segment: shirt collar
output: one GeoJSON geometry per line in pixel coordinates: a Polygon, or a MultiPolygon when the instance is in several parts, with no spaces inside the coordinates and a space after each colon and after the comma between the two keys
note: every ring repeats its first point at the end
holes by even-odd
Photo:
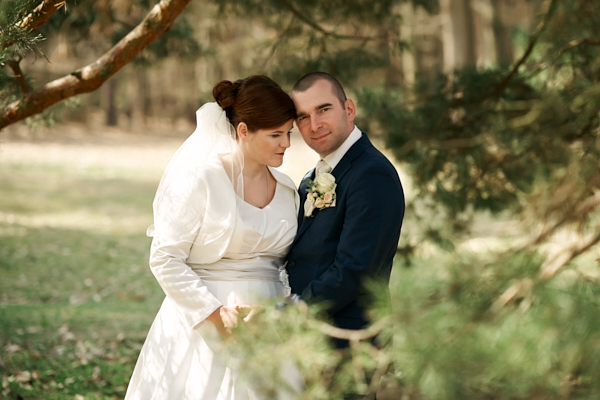
{"type": "Polygon", "coordinates": [[[324,160],[331,167],[332,171],[337,165],[346,153],[362,136],[362,132],[355,125],[353,130],[340,147],[330,154],[325,157],[324,160]]]}

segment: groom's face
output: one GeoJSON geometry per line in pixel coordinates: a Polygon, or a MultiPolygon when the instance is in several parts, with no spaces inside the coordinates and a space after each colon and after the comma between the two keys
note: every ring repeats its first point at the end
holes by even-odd
{"type": "Polygon", "coordinates": [[[323,158],[338,149],[354,129],[355,108],[352,100],[348,99],[343,104],[334,93],[330,82],[323,80],[318,80],[308,89],[302,92],[292,92],[292,99],[295,105],[297,114],[297,125],[306,143],[323,158]]]}

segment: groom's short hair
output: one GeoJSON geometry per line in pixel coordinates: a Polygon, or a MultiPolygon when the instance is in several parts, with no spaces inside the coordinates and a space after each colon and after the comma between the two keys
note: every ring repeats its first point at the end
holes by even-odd
{"type": "Polygon", "coordinates": [[[342,86],[338,80],[333,76],[325,72],[312,72],[305,75],[299,79],[293,87],[292,92],[303,92],[307,90],[315,84],[319,80],[325,80],[331,83],[333,93],[339,100],[343,108],[345,108],[345,103],[347,99],[346,95],[342,86]]]}

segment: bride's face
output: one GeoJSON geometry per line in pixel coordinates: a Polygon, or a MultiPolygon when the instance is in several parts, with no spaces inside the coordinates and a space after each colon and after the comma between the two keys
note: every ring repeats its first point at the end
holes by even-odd
{"type": "Polygon", "coordinates": [[[238,126],[238,136],[241,141],[240,145],[244,154],[244,163],[252,162],[273,167],[279,167],[283,162],[283,157],[286,149],[290,147],[290,135],[294,120],[290,120],[281,126],[273,129],[259,130],[252,132],[248,131],[246,124],[242,121],[238,126]]]}

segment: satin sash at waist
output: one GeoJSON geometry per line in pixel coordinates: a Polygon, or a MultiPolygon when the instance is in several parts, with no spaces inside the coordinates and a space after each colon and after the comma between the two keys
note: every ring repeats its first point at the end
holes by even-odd
{"type": "Polygon", "coordinates": [[[231,257],[223,258],[216,262],[211,264],[188,264],[199,277],[204,280],[227,281],[282,281],[281,272],[283,269],[283,257],[276,255],[262,254],[264,255],[255,255],[245,258],[244,255],[234,255],[231,257]]]}

